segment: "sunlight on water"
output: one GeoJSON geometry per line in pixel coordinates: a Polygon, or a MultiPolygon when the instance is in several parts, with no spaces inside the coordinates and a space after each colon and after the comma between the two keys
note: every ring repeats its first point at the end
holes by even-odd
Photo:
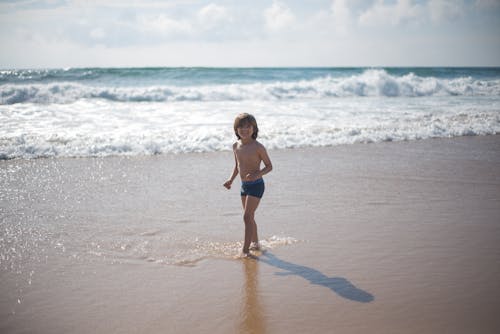
{"type": "MultiPolygon", "coordinates": [[[[90,255],[98,257],[114,263],[137,263],[146,262],[171,265],[193,265],[202,260],[210,258],[215,259],[233,259],[238,256],[242,248],[242,241],[225,242],[208,240],[196,237],[185,239],[177,239],[171,236],[166,236],[156,235],[155,237],[145,240],[143,236],[139,235],[134,237],[123,240],[112,242],[108,244],[104,242],[98,243],[92,241],[85,255],[90,255]]],[[[295,238],[287,237],[272,236],[260,241],[261,248],[265,250],[293,244],[299,242],[295,238]]]]}

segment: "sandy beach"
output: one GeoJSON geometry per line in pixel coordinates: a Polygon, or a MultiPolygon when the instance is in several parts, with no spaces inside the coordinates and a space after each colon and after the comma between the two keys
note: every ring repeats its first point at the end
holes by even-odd
{"type": "Polygon", "coordinates": [[[242,244],[243,225],[237,185],[228,191],[221,186],[230,173],[234,162],[231,152],[103,158],[59,158],[0,161],[0,333],[400,333],[499,333],[500,325],[500,135],[295,149],[269,151],[275,170],[266,177],[266,192],[255,217],[266,251],[255,260],[234,259],[242,244]]]}

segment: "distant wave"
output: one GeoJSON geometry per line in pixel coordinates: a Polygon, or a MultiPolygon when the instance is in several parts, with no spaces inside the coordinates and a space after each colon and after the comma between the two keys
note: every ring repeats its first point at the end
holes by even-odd
{"type": "Polygon", "coordinates": [[[83,99],[99,99],[116,102],[165,102],[188,101],[229,101],[262,100],[317,99],[360,96],[387,97],[465,96],[500,96],[500,79],[481,79],[470,77],[448,78],[426,77],[418,76],[412,73],[400,76],[392,75],[384,70],[365,70],[363,73],[346,77],[336,77],[328,76],[307,80],[229,84],[184,86],[165,85],[128,87],[120,86],[106,86],[90,85],[73,82],[66,82],[7,84],[0,85],[0,104],[7,105],[22,103],[51,104],[67,104],[83,99]]]}

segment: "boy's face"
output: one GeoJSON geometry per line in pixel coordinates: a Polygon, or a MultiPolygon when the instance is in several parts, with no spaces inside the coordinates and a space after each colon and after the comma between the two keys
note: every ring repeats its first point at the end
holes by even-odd
{"type": "Polygon", "coordinates": [[[248,122],[244,122],[240,124],[237,129],[238,134],[241,138],[242,139],[246,139],[251,138],[254,130],[252,125],[248,122]]]}

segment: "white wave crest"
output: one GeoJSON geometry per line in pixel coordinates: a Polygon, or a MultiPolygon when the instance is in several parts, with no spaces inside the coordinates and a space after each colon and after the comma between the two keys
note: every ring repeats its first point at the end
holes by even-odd
{"type": "Polygon", "coordinates": [[[246,112],[255,114],[259,121],[259,140],[270,149],[329,146],[343,144],[409,140],[475,135],[500,134],[500,97],[433,97],[419,100],[411,98],[392,99],[368,98],[348,98],[329,100],[217,102],[149,103],[144,104],[124,103],[118,105],[107,102],[78,102],[66,105],[20,104],[0,107],[0,159],[52,157],[78,157],[124,155],[149,155],[169,153],[210,152],[228,150],[235,138],[231,122],[237,113],[246,112]]]}
{"type": "Polygon", "coordinates": [[[100,99],[118,102],[164,102],[187,101],[228,101],[310,99],[361,96],[404,97],[441,96],[500,96],[500,80],[481,80],[468,77],[449,79],[430,77],[419,77],[412,73],[402,76],[395,76],[388,73],[384,70],[366,70],[361,74],[348,77],[333,77],[329,76],[310,80],[303,80],[288,82],[281,82],[237,84],[187,86],[146,86],[128,87],[90,86],[76,83],[64,82],[41,84],[7,84],[0,86],[0,104],[8,105],[20,103],[61,104],[74,102],[83,99],[100,99]]]}

